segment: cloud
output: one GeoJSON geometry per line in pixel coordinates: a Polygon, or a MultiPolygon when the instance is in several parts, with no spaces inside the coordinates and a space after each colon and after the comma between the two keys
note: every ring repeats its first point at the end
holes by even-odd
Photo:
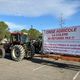
{"type": "Polygon", "coordinates": [[[9,27],[10,31],[17,31],[18,30],[19,31],[23,29],[29,29],[29,28],[25,26],[27,25],[21,25],[10,22],[6,22],[5,20],[5,22],[9,27]]]}
{"type": "Polygon", "coordinates": [[[20,16],[35,17],[39,16],[48,15],[57,16],[58,17],[62,14],[64,15],[62,16],[66,18],[70,16],[71,16],[76,13],[78,12],[78,8],[80,7],[80,1],[78,0],[0,0],[0,13],[1,15],[5,15],[20,16]]]}

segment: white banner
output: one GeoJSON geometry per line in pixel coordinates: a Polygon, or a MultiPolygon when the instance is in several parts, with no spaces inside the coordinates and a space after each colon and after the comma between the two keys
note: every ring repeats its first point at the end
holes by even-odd
{"type": "Polygon", "coordinates": [[[80,55],[80,26],[74,26],[76,27],[62,28],[60,29],[46,30],[43,31],[43,50],[46,54],[46,52],[53,53],[51,52],[56,53],[68,54],[75,55],[80,55]]]}

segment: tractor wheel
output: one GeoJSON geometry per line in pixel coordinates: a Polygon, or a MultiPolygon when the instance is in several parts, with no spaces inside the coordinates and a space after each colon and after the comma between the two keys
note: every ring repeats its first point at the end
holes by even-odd
{"type": "Polygon", "coordinates": [[[0,58],[4,58],[5,56],[5,49],[4,48],[0,48],[0,58]]]}
{"type": "Polygon", "coordinates": [[[20,45],[17,45],[13,46],[13,47],[11,51],[11,55],[12,59],[16,61],[20,61],[24,58],[25,54],[25,52],[24,48],[20,45]]]}
{"type": "Polygon", "coordinates": [[[32,59],[34,57],[35,53],[35,49],[33,45],[32,44],[30,51],[29,50],[26,54],[26,58],[28,59],[32,59]]]}

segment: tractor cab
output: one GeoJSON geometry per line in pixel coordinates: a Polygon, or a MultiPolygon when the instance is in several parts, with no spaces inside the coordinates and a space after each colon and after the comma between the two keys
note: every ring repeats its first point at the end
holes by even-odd
{"type": "Polygon", "coordinates": [[[24,44],[28,42],[29,40],[28,35],[27,37],[27,33],[15,32],[13,33],[11,33],[10,42],[10,43],[15,45],[16,44],[20,45],[18,44],[24,44]]]}

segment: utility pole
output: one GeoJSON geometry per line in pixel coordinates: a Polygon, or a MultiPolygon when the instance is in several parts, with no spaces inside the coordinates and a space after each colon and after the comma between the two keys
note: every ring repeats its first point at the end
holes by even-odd
{"type": "Polygon", "coordinates": [[[60,17],[60,27],[63,28],[64,27],[64,23],[63,14],[61,14],[60,17]]]}
{"type": "Polygon", "coordinates": [[[33,29],[33,25],[31,25],[31,29],[33,29]]]}

